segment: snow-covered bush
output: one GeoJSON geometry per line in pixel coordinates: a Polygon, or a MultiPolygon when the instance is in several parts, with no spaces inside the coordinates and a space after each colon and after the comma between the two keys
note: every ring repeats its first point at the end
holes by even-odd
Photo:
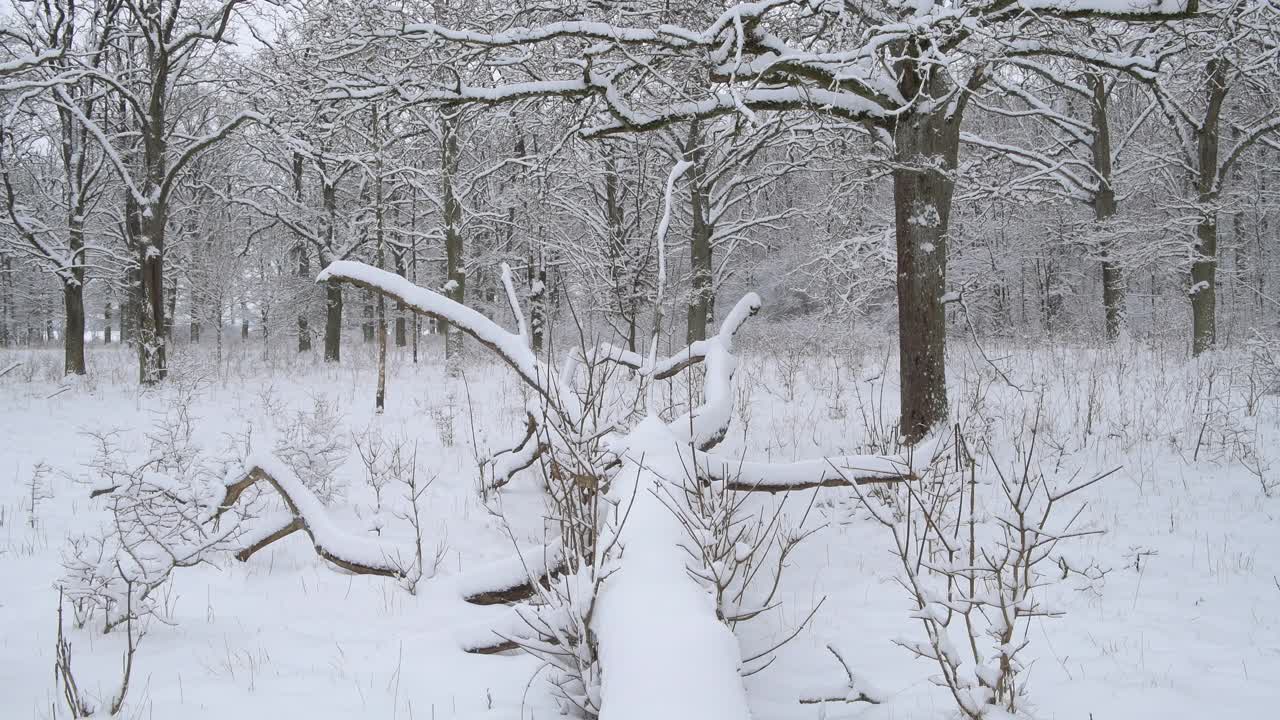
{"type": "Polygon", "coordinates": [[[957,426],[952,441],[937,449],[926,471],[917,478],[891,487],[893,505],[854,486],[864,508],[889,532],[900,567],[899,581],[910,597],[912,617],[921,622],[924,640],[905,638],[894,641],[917,656],[934,661],[940,673],[933,680],[949,692],[959,711],[970,720],[1016,715],[1026,707],[1024,651],[1029,642],[1025,630],[1031,619],[1061,617],[1053,599],[1054,585],[1073,577],[1093,584],[1103,574],[1094,566],[1063,554],[1069,541],[1102,531],[1080,526],[1084,502],[1075,495],[1105,478],[1109,473],[1083,480],[1073,476],[1059,482],[1053,470],[1041,469],[1037,414],[1023,436],[1013,438],[1014,461],[1004,468],[986,442],[978,458],[957,426]]]}
{"type": "Polygon", "coordinates": [[[332,402],[322,394],[313,395],[311,411],[299,411],[285,421],[274,444],[274,455],[289,466],[301,481],[327,505],[345,493],[346,483],[335,471],[344,463],[350,452],[341,423],[341,415],[332,402]]]}
{"type": "Polygon", "coordinates": [[[240,533],[240,521],[251,511],[252,503],[224,515],[220,506],[225,493],[224,479],[235,462],[204,450],[192,441],[191,406],[194,390],[179,387],[167,412],[157,417],[147,436],[149,443],[146,459],[136,463],[126,462],[127,452],[119,443],[120,431],[101,431],[90,434],[98,448],[87,469],[92,498],[106,507],[106,521],[93,530],[70,536],[63,554],[64,575],[61,584],[75,611],[76,624],[81,627],[92,617],[101,616],[104,631],[149,617],[168,620],[164,595],[174,569],[195,566],[233,548],[240,533]]]}

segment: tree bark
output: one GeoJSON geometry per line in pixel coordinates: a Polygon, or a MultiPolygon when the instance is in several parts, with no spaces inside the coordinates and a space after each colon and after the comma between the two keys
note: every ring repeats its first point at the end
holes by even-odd
{"type": "MultiPolygon", "coordinates": [[[[445,296],[461,304],[465,298],[464,240],[461,233],[462,215],[462,206],[455,194],[454,182],[459,168],[460,159],[458,143],[460,112],[457,108],[447,107],[442,109],[442,176],[443,216],[445,235],[446,267],[446,279],[445,296]]],[[[446,359],[454,359],[462,346],[462,335],[446,322],[442,329],[445,334],[446,359]]]]}
{"type": "Polygon", "coordinates": [[[1201,215],[1196,230],[1197,254],[1191,268],[1192,344],[1193,355],[1198,355],[1216,345],[1216,297],[1218,164],[1221,112],[1227,91],[1225,62],[1215,57],[1206,67],[1209,89],[1205,118],[1196,133],[1197,145],[1196,189],[1201,215]]]}
{"type": "MultiPolygon", "coordinates": [[[[303,182],[304,176],[304,158],[302,154],[295,152],[292,158],[292,176],[295,202],[298,207],[302,207],[304,198],[303,182]]],[[[298,353],[311,351],[311,337],[308,320],[305,310],[305,304],[299,303],[300,308],[297,317],[298,342],[297,347],[298,353]]],[[[298,276],[304,283],[310,280],[310,270],[309,255],[305,241],[299,240],[295,250],[297,254],[297,268],[298,276]]]]}
{"type": "MultiPolygon", "coordinates": [[[[326,293],[325,358],[326,362],[339,362],[342,330],[342,315],[343,301],[341,285],[335,283],[328,283],[326,293]]],[[[328,248],[333,249],[336,232],[337,198],[337,189],[334,183],[322,173],[322,197],[324,209],[326,242],[328,248]]],[[[322,254],[320,260],[322,265],[327,266],[333,259],[322,254]]]]}
{"type": "Polygon", "coordinates": [[[908,116],[897,123],[893,132],[895,144],[895,167],[893,171],[900,364],[901,433],[907,442],[916,442],[944,421],[948,413],[945,367],[946,321],[943,297],[945,290],[948,228],[958,150],[959,120],[945,117],[945,107],[930,114],[908,116]]]}
{"type": "Polygon", "coordinates": [[[690,252],[691,270],[691,286],[687,312],[687,344],[707,339],[707,325],[713,320],[714,304],[712,238],[712,227],[708,221],[709,203],[698,122],[691,123],[690,137],[686,151],[686,158],[693,163],[689,183],[692,219],[690,252]]]}
{"type": "MultiPolygon", "coordinates": [[[[1093,195],[1092,202],[1096,221],[1102,226],[1116,215],[1117,207],[1113,183],[1113,173],[1108,115],[1108,99],[1105,78],[1101,73],[1089,73],[1085,79],[1092,93],[1092,124],[1094,131],[1091,151],[1093,168],[1099,183],[1098,189],[1093,195]]],[[[1112,258],[1112,243],[1108,240],[1103,244],[1101,267],[1106,339],[1114,342],[1119,336],[1122,323],[1124,300],[1124,291],[1122,270],[1112,258]]]]}
{"type": "Polygon", "coordinates": [[[65,317],[64,330],[64,374],[73,374],[82,375],[86,374],[85,352],[85,342],[84,338],[86,321],[83,297],[83,284],[79,282],[64,283],[63,289],[65,317]]]}
{"type": "Polygon", "coordinates": [[[140,248],[139,262],[141,270],[143,301],[140,331],[140,382],[145,385],[152,385],[164,380],[167,375],[167,360],[165,332],[165,305],[163,271],[164,231],[164,209],[153,205],[148,213],[144,213],[143,228],[144,236],[140,248]]]}
{"type": "Polygon", "coordinates": [[[341,285],[334,282],[327,282],[326,287],[326,304],[325,349],[324,358],[326,362],[339,362],[342,324],[343,296],[341,285]]]}
{"type": "Polygon", "coordinates": [[[167,217],[167,201],[161,192],[167,172],[167,99],[169,67],[164,58],[151,58],[150,95],[148,105],[148,123],[143,132],[143,156],[145,175],[142,191],[146,206],[139,208],[142,235],[139,244],[143,302],[140,330],[140,382],[145,385],[156,384],[167,377],[167,331],[165,299],[164,263],[167,217]]]}

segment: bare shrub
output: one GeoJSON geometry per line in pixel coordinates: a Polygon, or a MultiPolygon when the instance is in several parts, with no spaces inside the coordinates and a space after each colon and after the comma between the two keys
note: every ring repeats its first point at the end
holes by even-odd
{"type": "MultiPolygon", "coordinates": [[[[920,657],[935,661],[941,674],[934,680],[947,689],[963,716],[976,720],[1019,711],[1026,697],[1022,655],[1029,642],[1024,628],[1031,619],[1061,617],[1047,599],[1051,586],[1071,575],[1072,563],[1062,555],[1060,544],[1101,531],[1080,527],[1084,503],[1067,506],[1072,496],[1106,477],[1109,473],[1059,486],[1040,470],[1037,458],[1038,413],[1023,436],[1015,438],[1016,459],[1010,469],[1002,469],[988,446],[982,480],[978,478],[980,467],[957,426],[952,444],[936,456],[926,472],[916,479],[894,486],[896,509],[854,485],[863,506],[889,533],[902,570],[898,579],[912,601],[912,617],[919,620],[925,633],[924,641],[901,639],[895,642],[920,657]]],[[[1087,568],[1077,573],[1089,579],[1097,575],[1087,568]]]]}
{"type": "Polygon", "coordinates": [[[289,466],[302,482],[326,504],[330,504],[346,490],[345,482],[336,477],[336,471],[345,461],[351,451],[344,438],[339,411],[328,399],[320,395],[313,395],[311,411],[297,411],[280,430],[280,435],[274,445],[274,455],[289,466]]]}

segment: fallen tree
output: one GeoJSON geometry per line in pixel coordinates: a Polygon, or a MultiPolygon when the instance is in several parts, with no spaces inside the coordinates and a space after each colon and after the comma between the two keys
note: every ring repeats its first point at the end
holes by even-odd
{"type": "Polygon", "coordinates": [[[587,541],[568,542],[554,554],[563,561],[528,573],[525,581],[473,595],[480,602],[516,602],[535,592],[547,605],[586,592],[591,599],[575,601],[576,614],[568,626],[551,626],[546,620],[524,615],[534,633],[525,637],[500,636],[498,642],[469,649],[474,652],[500,652],[520,647],[552,661],[559,671],[554,678],[566,710],[609,718],[745,718],[748,712],[741,676],[745,661],[728,624],[690,568],[679,513],[698,511],[691,507],[672,508],[687,482],[723,483],[728,490],[778,492],[855,483],[890,482],[910,475],[910,462],[902,457],[857,456],[784,464],[747,462],[707,453],[723,439],[733,416],[734,335],[761,308],[758,296],[750,292],[728,313],[717,334],[664,358],[643,356],[608,345],[568,352],[558,373],[533,352],[526,323],[506,267],[501,274],[518,331],[512,333],[475,311],[393,273],[356,262],[331,263],[318,277],[317,282],[347,282],[385,295],[412,311],[451,324],[497,354],[532,391],[523,439],[510,450],[496,454],[488,463],[493,487],[502,487],[518,472],[537,466],[549,477],[571,478],[575,490],[559,500],[606,508],[606,518],[590,530],[587,541]],[[609,362],[632,370],[639,380],[638,405],[652,383],[673,377],[696,364],[703,364],[703,403],[678,417],[662,420],[654,407],[645,407],[645,419],[634,426],[590,412],[574,383],[579,369],[609,362]]]}

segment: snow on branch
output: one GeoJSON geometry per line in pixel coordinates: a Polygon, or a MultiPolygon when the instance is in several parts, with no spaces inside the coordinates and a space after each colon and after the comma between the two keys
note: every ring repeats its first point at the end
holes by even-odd
{"type": "Polygon", "coordinates": [[[428,289],[417,286],[402,276],[355,261],[335,261],[319,274],[316,282],[343,281],[384,294],[418,313],[450,324],[490,349],[515,370],[526,383],[546,398],[553,399],[553,393],[547,382],[548,371],[534,354],[522,335],[509,332],[479,312],[428,289]]]}
{"type": "Polygon", "coordinates": [[[412,555],[409,549],[371,538],[355,535],[340,528],[330,517],[328,511],[316,495],[299,480],[289,467],[270,458],[257,458],[249,463],[250,468],[242,477],[227,485],[225,497],[220,505],[219,514],[231,508],[247,489],[264,480],[273,487],[287,507],[290,518],[277,517],[266,523],[249,546],[236,555],[243,562],[260,549],[299,530],[309,536],[318,555],[335,565],[354,573],[399,577],[403,575],[404,564],[397,559],[412,555]]]}

